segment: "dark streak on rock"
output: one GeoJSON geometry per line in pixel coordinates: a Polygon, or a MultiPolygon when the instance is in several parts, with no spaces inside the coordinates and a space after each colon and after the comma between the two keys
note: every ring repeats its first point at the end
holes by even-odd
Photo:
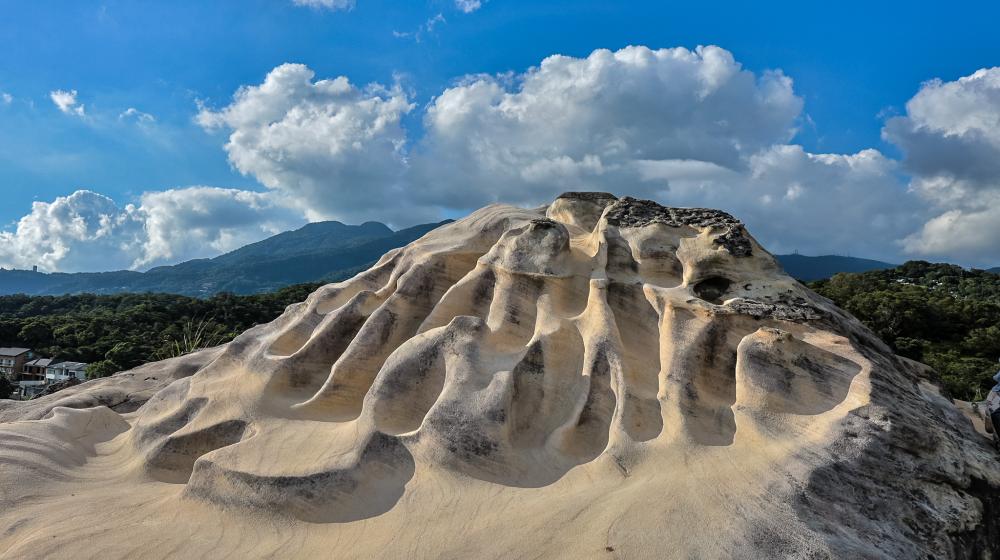
{"type": "Polygon", "coordinates": [[[618,200],[617,196],[606,192],[588,192],[565,192],[559,195],[556,199],[569,199],[589,201],[611,201],[618,200]]]}
{"type": "Polygon", "coordinates": [[[728,302],[726,307],[735,312],[750,316],[756,319],[773,319],[799,322],[817,320],[823,318],[819,310],[802,301],[790,302],[766,303],[755,300],[739,298],[728,302]]]}

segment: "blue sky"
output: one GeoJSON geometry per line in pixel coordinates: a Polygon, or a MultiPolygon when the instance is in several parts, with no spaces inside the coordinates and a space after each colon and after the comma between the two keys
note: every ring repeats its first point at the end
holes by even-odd
{"type": "MultiPolygon", "coordinates": [[[[790,78],[801,107],[781,144],[800,146],[808,154],[855,154],[870,148],[901,165],[891,170],[905,192],[922,164],[908,160],[905,138],[894,141],[885,133],[886,119],[902,115],[925,81],[937,78],[946,84],[1000,64],[1000,45],[992,32],[1000,12],[996,3],[913,3],[845,2],[830,4],[792,2],[746,3],[538,1],[488,0],[468,13],[452,0],[359,1],[351,8],[297,5],[292,0],[73,2],[0,2],[0,95],[0,187],[0,224],[12,236],[35,202],[51,202],[85,188],[110,198],[120,207],[141,203],[142,193],[201,186],[293,196],[275,184],[286,176],[278,172],[269,184],[261,167],[239,168],[223,146],[239,126],[227,121],[213,130],[195,121],[202,106],[221,113],[240,87],[260,85],[271,71],[288,62],[306,65],[318,80],[345,76],[359,89],[372,82],[400,89],[413,108],[398,114],[409,151],[420,152],[429,106],[447,88],[470,81],[469,76],[514,74],[515,79],[555,53],[585,60],[596,48],[615,51],[634,44],[652,49],[717,45],[730,53],[737,64],[759,78],[774,69],[790,78]],[[73,105],[62,111],[52,100],[53,91],[76,92],[73,105]]],[[[946,244],[915,253],[898,240],[881,246],[847,243],[840,252],[900,260],[916,256],[983,265],[1000,256],[946,244]]],[[[910,236],[935,218],[953,211],[996,210],[989,179],[987,198],[955,209],[928,195],[913,213],[910,236]]],[[[214,242],[201,251],[163,249],[143,265],[208,254],[270,231],[260,228],[235,235],[207,234],[214,242]]],[[[766,235],[780,239],[779,248],[815,252],[832,248],[789,239],[777,230],[766,235]]],[[[303,219],[372,217],[369,213],[347,211],[333,207],[303,215],[303,219]]],[[[17,242],[52,252],[50,233],[25,231],[17,242]]],[[[420,218],[461,213],[467,207],[437,203],[420,218]]],[[[42,263],[52,269],[92,268],[63,256],[42,263]]],[[[295,221],[284,216],[270,221],[272,230],[295,221]]],[[[398,212],[388,212],[384,220],[406,225],[398,212]]],[[[85,237],[68,249],[86,255],[85,237]]],[[[331,185],[331,189],[365,189],[359,184],[331,185]]],[[[179,245],[206,246],[194,240],[182,240],[179,245]]],[[[8,265],[26,264],[8,254],[8,265]]]]}

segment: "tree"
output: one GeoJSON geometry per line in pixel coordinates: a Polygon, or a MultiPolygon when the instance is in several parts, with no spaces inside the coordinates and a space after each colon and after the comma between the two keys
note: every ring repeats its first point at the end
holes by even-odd
{"type": "Polygon", "coordinates": [[[811,283],[810,287],[857,317],[901,355],[927,363],[940,374],[943,385],[954,397],[966,400],[977,400],[991,385],[1000,351],[1000,275],[976,270],[965,270],[955,265],[935,264],[922,261],[912,261],[895,268],[856,274],[838,274],[830,279],[811,283]]]}
{"type": "Polygon", "coordinates": [[[18,338],[26,344],[34,347],[52,344],[52,330],[46,318],[39,317],[28,321],[23,325],[18,334],[18,338]]]}
{"type": "Polygon", "coordinates": [[[4,376],[0,374],[0,399],[8,399],[15,390],[16,386],[12,383],[4,376]]]}
{"type": "Polygon", "coordinates": [[[144,363],[224,343],[253,326],[273,320],[290,304],[304,300],[320,284],[304,284],[287,287],[272,293],[243,296],[223,294],[206,299],[155,293],[103,295],[82,294],[61,296],[0,296],[0,346],[29,346],[39,355],[88,363],[87,378],[102,377],[133,368],[144,363]]]}
{"type": "Polygon", "coordinates": [[[110,360],[102,360],[100,361],[88,364],[85,374],[87,379],[93,379],[107,377],[121,371],[117,364],[110,360]]]}

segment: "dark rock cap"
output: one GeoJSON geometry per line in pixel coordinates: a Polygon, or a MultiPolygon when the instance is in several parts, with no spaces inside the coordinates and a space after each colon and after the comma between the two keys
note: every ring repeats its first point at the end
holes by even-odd
{"type": "Polygon", "coordinates": [[[605,216],[609,224],[618,227],[642,227],[656,222],[672,227],[690,226],[706,228],[707,227],[724,229],[723,233],[715,239],[715,243],[722,245],[735,257],[744,257],[752,255],[752,246],[742,222],[726,212],[712,209],[698,208],[676,208],[663,206],[654,201],[637,199],[626,196],[616,201],[608,210],[605,216]]]}
{"type": "Polygon", "coordinates": [[[556,199],[570,199],[592,201],[599,201],[618,200],[618,197],[610,193],[604,192],[594,192],[565,192],[559,195],[556,199]]]}

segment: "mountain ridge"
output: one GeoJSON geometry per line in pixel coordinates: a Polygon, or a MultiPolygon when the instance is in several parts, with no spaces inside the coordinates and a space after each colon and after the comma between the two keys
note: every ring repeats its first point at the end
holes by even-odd
{"type": "Polygon", "coordinates": [[[836,255],[824,255],[810,256],[796,254],[774,255],[789,275],[801,281],[810,281],[830,278],[835,274],[843,272],[856,273],[892,268],[899,265],[882,261],[864,258],[836,255]]]}
{"type": "Polygon", "coordinates": [[[384,224],[377,222],[366,222],[356,226],[334,221],[309,223],[298,229],[282,233],[212,258],[195,259],[172,265],[155,267],[144,272],[126,270],[102,272],[50,273],[22,270],[0,270],[0,295],[22,294],[31,295],[59,295],[79,293],[110,294],[136,292],[160,292],[202,297],[224,292],[248,294],[270,291],[298,283],[318,281],[334,281],[346,278],[370,264],[387,251],[408,244],[451,219],[394,231],[384,224]]]}

